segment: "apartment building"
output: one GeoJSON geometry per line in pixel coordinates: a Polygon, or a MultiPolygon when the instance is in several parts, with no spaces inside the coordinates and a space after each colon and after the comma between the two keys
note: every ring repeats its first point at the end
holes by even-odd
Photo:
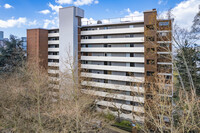
{"type": "Polygon", "coordinates": [[[110,19],[107,21],[80,21],[84,16],[84,11],[77,7],[66,7],[59,10],[59,29],[31,29],[27,30],[27,47],[28,59],[37,58],[39,65],[45,68],[48,72],[53,84],[56,84],[56,88],[60,88],[59,84],[60,80],[59,75],[69,70],[72,63],[75,70],[77,68],[81,69],[75,73],[76,79],[81,79],[82,91],[85,93],[92,94],[98,96],[97,105],[97,110],[106,112],[110,112],[125,119],[134,120],[139,123],[143,123],[145,119],[145,102],[148,102],[149,95],[151,95],[151,91],[148,87],[149,83],[155,82],[155,78],[159,75],[164,75],[167,81],[166,86],[172,89],[172,59],[170,55],[172,50],[171,39],[171,20],[161,20],[157,19],[157,12],[155,9],[148,11],[144,11],[144,20],[136,20],[132,17],[128,18],[110,19]]]}

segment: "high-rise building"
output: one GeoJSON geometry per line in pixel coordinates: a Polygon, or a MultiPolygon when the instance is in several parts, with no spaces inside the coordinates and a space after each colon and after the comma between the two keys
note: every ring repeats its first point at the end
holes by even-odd
{"type": "Polygon", "coordinates": [[[77,7],[66,7],[59,10],[59,29],[29,29],[27,33],[27,43],[28,59],[35,58],[41,63],[38,63],[46,69],[48,65],[48,73],[50,73],[52,80],[59,82],[58,74],[67,71],[72,66],[68,64],[73,63],[73,68],[77,67],[81,69],[81,72],[78,71],[74,74],[79,78],[84,77],[86,79],[81,81],[83,92],[92,94],[101,97],[97,103],[97,110],[106,112],[109,111],[116,115],[118,114],[117,111],[120,111],[120,117],[127,119],[134,120],[141,123],[144,122],[144,116],[145,110],[144,105],[151,93],[147,84],[154,82],[157,75],[163,75],[170,82],[166,82],[166,86],[171,86],[172,76],[172,59],[170,55],[172,50],[171,34],[171,20],[163,20],[157,19],[157,11],[154,9],[149,11],[145,11],[143,20],[139,20],[131,17],[98,21],[89,21],[85,22],[80,19],[84,17],[84,11],[77,7]],[[141,115],[137,115],[132,112],[138,112],[141,115]],[[89,85],[91,89],[83,89],[88,87],[89,85]]]}
{"type": "Polygon", "coordinates": [[[27,51],[27,37],[21,37],[22,44],[22,48],[26,51],[27,51]]]}
{"type": "Polygon", "coordinates": [[[4,36],[4,32],[2,31],[0,31],[0,40],[3,40],[4,36]]]}
{"type": "Polygon", "coordinates": [[[3,46],[4,44],[4,32],[2,31],[0,31],[0,46],[3,46]]]}

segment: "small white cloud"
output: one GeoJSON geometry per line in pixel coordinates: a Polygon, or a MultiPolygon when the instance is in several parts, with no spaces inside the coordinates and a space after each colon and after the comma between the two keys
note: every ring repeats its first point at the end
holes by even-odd
{"type": "Polygon", "coordinates": [[[161,5],[166,5],[168,2],[168,0],[158,0],[158,4],[160,5],[163,4],[161,5]]]}
{"type": "Polygon", "coordinates": [[[163,1],[162,0],[158,0],[158,3],[159,5],[162,4],[163,1]]]}
{"type": "Polygon", "coordinates": [[[107,9],[104,11],[109,12],[110,12],[110,9],[107,9]]]}
{"type": "Polygon", "coordinates": [[[12,18],[7,20],[0,20],[0,28],[7,28],[16,27],[20,27],[21,25],[25,25],[27,21],[28,20],[24,17],[21,17],[17,19],[12,18]]]}
{"type": "Polygon", "coordinates": [[[57,27],[58,27],[59,22],[59,18],[57,17],[52,18],[54,19],[48,20],[50,19],[45,19],[44,21],[43,28],[57,27]]]}
{"type": "Polygon", "coordinates": [[[39,13],[44,14],[49,14],[51,12],[48,10],[41,10],[43,11],[39,11],[39,13]]]}
{"type": "Polygon", "coordinates": [[[58,13],[59,12],[59,8],[62,8],[62,6],[52,5],[50,2],[48,5],[52,10],[57,12],[58,13]]]}
{"type": "Polygon", "coordinates": [[[97,4],[100,2],[97,0],[95,0],[94,3],[97,4]]]}
{"type": "Polygon", "coordinates": [[[74,1],[72,0],[55,0],[56,3],[63,4],[70,4],[74,1]]]}
{"type": "Polygon", "coordinates": [[[131,12],[130,8],[128,8],[124,10],[128,12],[128,13],[132,13],[131,12]]]}
{"type": "Polygon", "coordinates": [[[133,12],[129,9],[131,8],[128,8],[124,10],[129,13],[127,14],[129,15],[124,16],[127,17],[122,20],[123,21],[143,21],[144,19],[144,17],[143,12],[135,11],[133,12]]]}
{"type": "Polygon", "coordinates": [[[80,6],[94,4],[92,3],[97,4],[100,2],[97,0],[76,0],[74,3],[75,6],[80,6]]]}
{"type": "Polygon", "coordinates": [[[32,26],[37,25],[37,20],[33,20],[35,21],[30,21],[28,24],[28,26],[32,26]]]}
{"type": "Polygon", "coordinates": [[[4,7],[4,8],[9,9],[9,8],[13,8],[14,7],[9,4],[5,4],[4,7]]]}

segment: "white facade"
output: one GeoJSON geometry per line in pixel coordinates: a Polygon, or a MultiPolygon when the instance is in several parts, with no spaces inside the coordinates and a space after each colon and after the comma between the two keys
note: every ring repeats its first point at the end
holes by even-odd
{"type": "MultiPolygon", "coordinates": [[[[109,111],[115,114],[110,108],[117,108],[125,111],[127,113],[121,112],[121,117],[127,119],[133,120],[134,115],[131,112],[144,113],[144,89],[143,85],[144,81],[144,29],[143,22],[139,23],[133,23],[125,23],[113,24],[101,25],[101,24],[93,26],[94,25],[83,26],[81,33],[81,62],[82,60],[81,68],[86,71],[81,73],[81,76],[85,78],[90,78],[90,80],[80,83],[84,86],[90,86],[90,90],[83,90],[83,92],[102,97],[102,100],[97,101],[97,109],[105,112],[109,111]],[[134,83],[134,85],[130,84],[134,83]]],[[[143,122],[145,118],[140,118],[139,116],[135,116],[139,122],[143,122]]]]}

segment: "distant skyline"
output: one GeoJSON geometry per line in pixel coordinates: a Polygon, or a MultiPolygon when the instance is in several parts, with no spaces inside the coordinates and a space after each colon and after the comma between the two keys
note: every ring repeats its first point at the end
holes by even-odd
{"type": "Polygon", "coordinates": [[[156,8],[159,14],[163,14],[172,8],[172,13],[175,19],[175,23],[183,27],[190,27],[192,23],[194,17],[199,10],[200,0],[17,0],[13,1],[9,0],[0,0],[0,31],[4,31],[4,37],[8,38],[10,34],[17,35],[15,36],[21,37],[26,36],[26,29],[37,28],[58,28],[58,9],[62,7],[73,6],[77,6],[85,10],[85,20],[90,19],[98,20],[102,19],[111,18],[115,18],[128,16],[141,17],[143,16],[143,11],[152,9],[156,8]]]}

